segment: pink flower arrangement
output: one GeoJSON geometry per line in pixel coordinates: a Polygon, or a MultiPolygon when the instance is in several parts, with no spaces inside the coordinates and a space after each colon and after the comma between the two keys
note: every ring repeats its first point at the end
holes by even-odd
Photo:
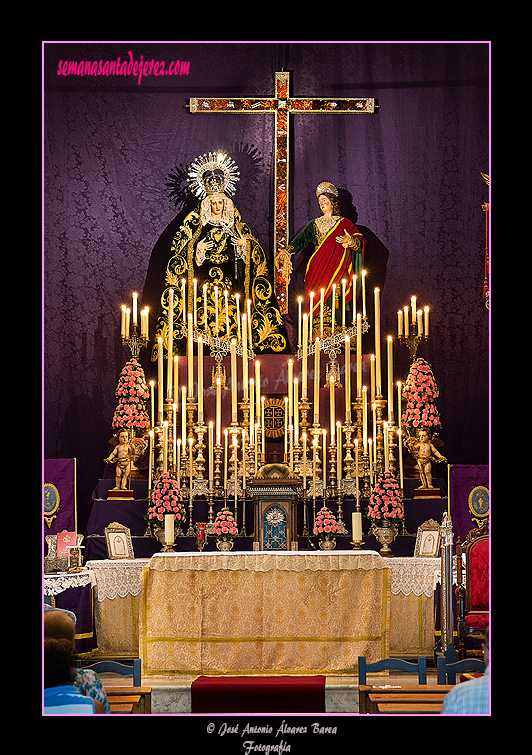
{"type": "Polygon", "coordinates": [[[416,430],[422,427],[429,428],[433,431],[441,428],[440,416],[434,402],[439,395],[439,391],[430,367],[424,359],[418,358],[412,364],[406,381],[403,390],[404,411],[402,412],[401,421],[402,426],[406,428],[410,435],[415,435],[416,430]]]}
{"type": "Polygon", "coordinates": [[[328,540],[333,539],[335,535],[339,532],[338,524],[335,516],[332,511],[325,506],[323,506],[317,513],[313,529],[313,534],[318,536],[321,541],[323,539],[328,540]]]}
{"type": "Polygon", "coordinates": [[[181,493],[179,489],[177,481],[170,476],[169,473],[162,473],[154,485],[152,493],[152,503],[148,509],[147,516],[148,522],[154,526],[159,527],[164,527],[164,518],[166,514],[174,514],[174,519],[179,523],[184,523],[186,518],[185,509],[181,499],[181,493]]]}
{"type": "Polygon", "coordinates": [[[391,519],[396,520],[404,518],[404,512],[402,494],[397,481],[391,472],[385,472],[379,476],[370,499],[366,515],[369,520],[376,524],[380,523],[383,519],[391,519]]]}
{"type": "Polygon", "coordinates": [[[119,378],[115,394],[118,399],[118,404],[115,411],[112,423],[112,428],[119,429],[123,428],[145,430],[150,427],[150,421],[146,405],[149,398],[149,393],[143,369],[136,359],[132,358],[126,364],[122,370],[119,378]]]}
{"type": "Polygon", "coordinates": [[[217,515],[213,527],[213,532],[217,537],[218,540],[231,540],[239,533],[233,515],[228,508],[223,508],[217,515]]]}

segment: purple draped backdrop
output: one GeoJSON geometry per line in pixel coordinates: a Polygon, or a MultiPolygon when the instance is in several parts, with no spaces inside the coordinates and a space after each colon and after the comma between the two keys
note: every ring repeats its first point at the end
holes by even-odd
{"type": "MultiPolygon", "coordinates": [[[[454,464],[487,464],[489,449],[489,314],[483,303],[485,224],[483,208],[489,192],[480,172],[489,173],[489,45],[485,43],[240,43],[53,43],[44,45],[44,457],[78,459],[78,531],[82,531],[91,509],[91,493],[102,474],[116,400],[114,394],[119,373],[130,354],[119,343],[120,306],[136,289],[155,315],[157,304],[145,282],[159,272],[161,260],[150,259],[158,241],[184,206],[170,202],[165,185],[169,173],[179,176],[195,157],[210,149],[227,149],[242,171],[234,201],[266,250],[272,250],[272,117],[267,115],[190,114],[185,107],[190,96],[272,96],[275,70],[290,70],[293,96],[374,96],[380,106],[375,115],[297,115],[292,120],[290,235],[318,214],[314,187],[325,179],[350,192],[361,224],[371,229],[390,251],[382,297],[382,334],[396,334],[396,311],[415,295],[431,307],[431,337],[418,353],[430,363],[439,386],[445,456],[454,464]],[[143,78],[58,75],[60,61],[129,60],[129,50],[135,60],[189,61],[188,75],[143,78]]],[[[410,363],[407,348],[395,346],[395,378],[405,378],[410,363]]]]}

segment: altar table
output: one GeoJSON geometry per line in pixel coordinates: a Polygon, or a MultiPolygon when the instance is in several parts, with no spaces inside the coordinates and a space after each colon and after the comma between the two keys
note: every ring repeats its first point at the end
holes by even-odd
{"type": "MultiPolygon", "coordinates": [[[[440,579],[440,558],[395,557],[387,559],[391,583],[389,650],[391,656],[405,656],[432,655],[434,650],[434,591],[440,579]]],[[[116,655],[139,655],[139,626],[141,602],[142,572],[151,559],[138,559],[94,560],[85,564],[94,576],[95,586],[94,617],[100,653],[116,655]]]]}
{"type": "Polygon", "coordinates": [[[390,616],[390,571],[388,561],[375,552],[333,551],[306,552],[288,551],[275,552],[256,552],[155,554],[144,571],[140,626],[140,653],[144,675],[198,674],[353,674],[359,655],[364,655],[371,662],[388,656],[390,616]]]}

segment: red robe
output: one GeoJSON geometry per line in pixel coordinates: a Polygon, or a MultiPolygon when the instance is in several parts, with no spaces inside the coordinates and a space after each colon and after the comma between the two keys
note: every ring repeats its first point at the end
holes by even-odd
{"type": "MultiPolygon", "coordinates": [[[[359,282],[364,262],[364,249],[366,241],[356,226],[349,219],[340,218],[331,229],[320,244],[315,236],[316,247],[307,265],[304,282],[306,298],[310,292],[314,292],[315,298],[314,310],[318,308],[322,287],[324,291],[324,302],[332,295],[332,288],[335,283],[339,293],[342,289],[342,280],[346,279],[346,303],[350,302],[353,296],[352,283],[353,276],[357,274],[359,282]],[[360,246],[356,249],[349,247],[345,248],[336,241],[336,237],[345,235],[345,231],[360,242],[360,246]]],[[[315,224],[312,220],[315,235],[315,224]]]]}

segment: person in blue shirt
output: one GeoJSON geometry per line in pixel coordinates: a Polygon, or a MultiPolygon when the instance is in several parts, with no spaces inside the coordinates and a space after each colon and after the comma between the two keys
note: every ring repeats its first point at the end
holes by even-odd
{"type": "Polygon", "coordinates": [[[484,660],[486,664],[486,668],[482,676],[466,682],[459,683],[445,696],[441,711],[441,714],[453,715],[478,715],[490,713],[490,687],[489,664],[489,633],[487,628],[484,643],[484,660]]]}
{"type": "Polygon", "coordinates": [[[91,715],[105,712],[101,703],[90,696],[82,694],[74,684],[72,661],[74,650],[74,641],[75,629],[73,621],[66,614],[52,611],[44,614],[44,632],[43,673],[44,677],[43,708],[44,714],[69,715],[91,715]]]}

